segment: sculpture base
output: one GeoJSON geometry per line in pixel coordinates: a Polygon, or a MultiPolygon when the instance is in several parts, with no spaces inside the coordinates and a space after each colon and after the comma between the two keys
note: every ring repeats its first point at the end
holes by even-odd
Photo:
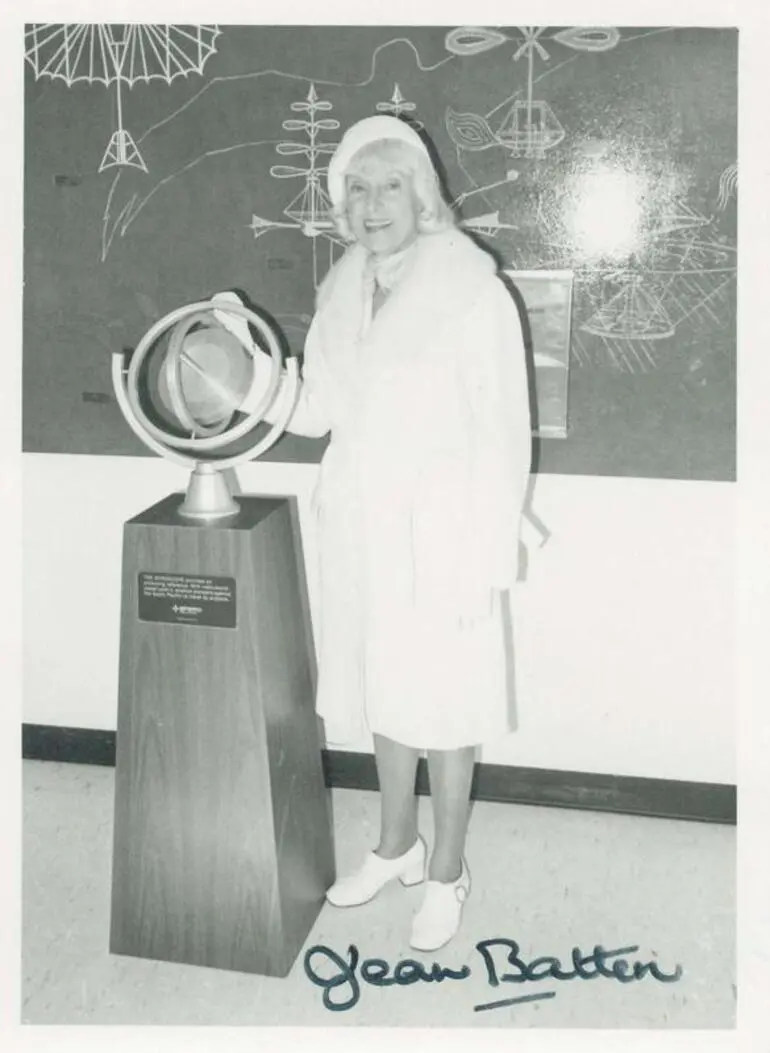
{"type": "Polygon", "coordinates": [[[239,507],[232,495],[226,477],[222,471],[207,463],[198,463],[191,474],[185,498],[178,510],[183,517],[212,522],[227,518],[238,513],[239,507]]]}
{"type": "Polygon", "coordinates": [[[238,516],[215,526],[201,525],[179,516],[182,495],[172,495],[128,522],[124,528],[123,576],[110,951],[114,953],[268,975],[286,976],[312,927],[334,876],[330,796],[324,782],[318,725],[313,703],[313,659],[295,505],[289,499],[240,497],[238,516]]]}

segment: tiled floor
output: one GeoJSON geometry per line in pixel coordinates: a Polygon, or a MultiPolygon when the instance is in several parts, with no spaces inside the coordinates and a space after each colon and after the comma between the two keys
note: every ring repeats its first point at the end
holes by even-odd
{"type": "MultiPolygon", "coordinates": [[[[387,888],[370,904],[350,911],[324,907],[305,946],[321,944],[344,958],[352,942],[362,958],[384,958],[393,966],[402,958],[418,958],[429,973],[434,960],[455,971],[468,966],[466,978],[379,987],[360,980],[359,1000],[347,1010],[331,1011],[322,1005],[323,990],[309,981],[301,953],[286,980],[112,956],[108,951],[113,769],[52,763],[24,762],[23,976],[21,1020],[28,1024],[401,1026],[531,1028],[732,1028],[735,1014],[735,830],[729,827],[490,803],[474,804],[467,852],[474,882],[460,935],[437,955],[420,955],[408,949],[409,918],[420,899],[420,889],[387,888]],[[491,983],[478,943],[495,938],[517,941],[523,960],[555,955],[571,971],[573,946],[590,955],[597,944],[612,950],[623,948],[629,963],[655,961],[666,975],[682,965],[682,979],[667,984],[650,975],[629,984],[610,978],[491,983]],[[492,1009],[475,1007],[535,993],[550,997],[492,1009]]],[[[339,871],[346,872],[377,839],[377,797],[374,793],[336,790],[333,794],[339,871]]],[[[518,972],[506,962],[507,946],[489,951],[497,974],[518,972]]],[[[422,827],[430,844],[430,801],[421,798],[422,827]]],[[[334,970],[319,957],[313,959],[317,973],[329,976],[334,970]]],[[[332,992],[339,1001],[350,997],[349,984],[332,992]]]]}

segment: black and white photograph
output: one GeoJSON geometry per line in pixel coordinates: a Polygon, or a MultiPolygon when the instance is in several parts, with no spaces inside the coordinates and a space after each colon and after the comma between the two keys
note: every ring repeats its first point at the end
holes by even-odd
{"type": "MultiPolygon", "coordinates": [[[[740,11],[654,9],[655,23],[618,3],[598,26],[576,4],[570,25],[477,24],[448,10],[389,25],[383,9],[322,23],[320,9],[265,25],[256,9],[221,22],[32,22],[22,10],[4,45],[18,102],[18,432],[12,436],[21,515],[18,606],[21,748],[18,764],[19,944],[13,1043],[35,1033],[126,1036],[127,1045],[172,1041],[181,1027],[217,1048],[219,1028],[255,1049],[270,1029],[301,1029],[298,1044],[335,1048],[340,1028],[389,1043],[496,1039],[504,1049],[536,1030],[551,1049],[581,1049],[592,1033],[626,1043],[698,1031],[701,1049],[738,1049],[740,1010],[759,990],[739,968],[739,801],[744,735],[761,751],[764,731],[739,706],[741,647],[763,623],[753,602],[738,616],[742,494],[760,451],[738,427],[745,347],[766,358],[767,342],[741,313],[763,291],[764,252],[743,288],[745,141],[769,97],[743,79],[745,51],[770,25],[741,25],[740,11]]],[[[758,889],[770,812],[753,778],[740,817],[758,889]]],[[[742,947],[752,968],[770,967],[770,911],[765,906],[742,947]]]]}

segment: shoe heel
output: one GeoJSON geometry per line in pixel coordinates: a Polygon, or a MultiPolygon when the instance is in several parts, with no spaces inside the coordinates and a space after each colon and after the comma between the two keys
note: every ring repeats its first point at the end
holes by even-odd
{"type": "Polygon", "coordinates": [[[420,883],[424,880],[425,872],[425,864],[424,860],[405,871],[399,878],[400,881],[406,888],[420,883]]]}

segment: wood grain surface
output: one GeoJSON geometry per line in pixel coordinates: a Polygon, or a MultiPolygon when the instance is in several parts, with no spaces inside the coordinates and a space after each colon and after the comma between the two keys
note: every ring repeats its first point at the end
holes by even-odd
{"type": "Polygon", "coordinates": [[[289,499],[242,498],[239,517],[214,527],[187,523],[175,512],[182,497],[173,495],[124,525],[124,538],[111,939],[111,952],[276,976],[287,973],[313,925],[334,872],[330,799],[324,784],[318,726],[313,703],[313,673],[302,575],[295,542],[296,518],[289,499]],[[237,612],[235,629],[139,621],[137,577],[141,572],[230,577],[236,580],[237,612]]]}

